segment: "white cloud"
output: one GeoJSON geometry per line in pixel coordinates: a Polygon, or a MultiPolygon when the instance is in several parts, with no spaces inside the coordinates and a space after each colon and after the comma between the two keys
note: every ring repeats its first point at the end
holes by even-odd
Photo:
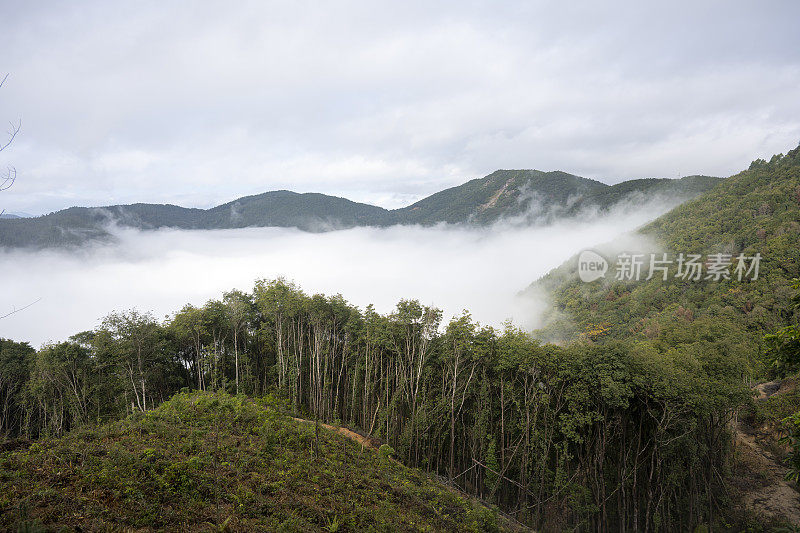
{"type": "Polygon", "coordinates": [[[586,216],[544,227],[515,226],[504,222],[481,230],[442,226],[431,228],[414,227],[362,228],[313,234],[291,229],[269,228],[205,231],[162,230],[150,232],[120,231],[120,244],[84,249],[77,252],[51,251],[40,252],[0,251],[0,270],[4,275],[0,315],[41,298],[34,306],[0,321],[0,336],[38,345],[49,340],[58,341],[80,331],[95,328],[103,316],[116,309],[138,308],[162,317],[189,303],[200,305],[232,288],[250,291],[256,279],[284,276],[297,282],[308,293],[340,294],[362,309],[372,302],[380,312],[389,312],[401,298],[416,298],[424,303],[442,308],[448,318],[467,308],[482,323],[499,326],[507,317],[526,327],[535,326],[545,303],[517,297],[528,284],[582,249],[604,243],[666,211],[664,203],[641,204],[602,217],[586,216]]]}
{"type": "Polygon", "coordinates": [[[1,197],[4,208],[39,213],[75,204],[145,201],[206,206],[243,195],[283,188],[393,203],[398,197],[419,197],[501,168],[558,169],[611,182],[626,178],[697,173],[727,175],[747,166],[751,159],[794,148],[800,138],[800,35],[794,26],[800,15],[800,3],[773,2],[768,9],[750,2],[673,2],[656,5],[620,0],[614,2],[428,3],[351,2],[328,4],[297,2],[255,2],[230,5],[212,1],[170,4],[144,1],[128,8],[104,3],[6,5],[0,24],[5,43],[2,69],[12,74],[0,93],[0,119],[23,117],[23,130],[13,148],[2,154],[0,165],[12,162],[19,171],[18,183],[1,197]]]}

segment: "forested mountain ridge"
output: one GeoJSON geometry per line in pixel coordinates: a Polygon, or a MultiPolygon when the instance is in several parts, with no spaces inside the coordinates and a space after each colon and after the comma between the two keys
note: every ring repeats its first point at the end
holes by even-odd
{"type": "Polygon", "coordinates": [[[379,226],[389,224],[392,219],[391,212],[379,207],[351,201],[343,198],[316,193],[307,193],[301,194],[288,191],[276,191],[253,196],[244,197],[208,210],[203,220],[203,227],[210,229],[230,227],[295,227],[309,231],[321,231],[362,226],[379,226]]]}
{"type": "Polygon", "coordinates": [[[665,282],[660,274],[649,280],[617,280],[613,256],[626,245],[612,243],[599,249],[608,251],[609,270],[605,278],[589,283],[581,282],[577,272],[577,256],[534,283],[532,289],[544,290],[553,303],[541,334],[549,338],[566,339],[579,335],[598,340],[604,337],[657,339],[705,324],[717,330],[720,336],[740,341],[735,349],[747,350],[751,355],[763,351],[763,335],[786,323],[791,316],[791,279],[800,276],[800,147],[784,155],[774,156],[770,161],[756,160],[744,171],[727,179],[714,189],[677,207],[639,230],[636,235],[647,240],[652,250],[637,250],[645,253],[645,263],[649,262],[649,253],[656,253],[659,259],[665,252],[674,262],[679,254],[698,254],[707,262],[716,253],[731,257],[730,279],[701,279],[696,281],[677,277],[676,264],[665,282]],[[750,258],[758,253],[760,257],[758,279],[738,280],[733,271],[740,253],[750,258]]]}
{"type": "Polygon", "coordinates": [[[516,215],[529,209],[533,200],[540,201],[543,207],[566,207],[570,199],[592,194],[610,187],[600,182],[561,172],[543,172],[535,170],[499,170],[483,178],[472,180],[464,184],[438,192],[407,207],[395,211],[399,219],[409,223],[434,224],[439,222],[454,223],[472,222],[483,223],[492,222],[503,216],[516,215]]]}
{"type": "Polygon", "coordinates": [[[612,185],[558,171],[546,172],[535,170],[499,170],[483,178],[472,180],[462,185],[436,193],[407,207],[393,211],[402,223],[435,224],[439,222],[489,224],[502,218],[527,217],[531,222],[548,221],[560,217],[571,216],[583,209],[593,209],[606,210],[627,199],[641,200],[660,195],[681,201],[694,197],[716,186],[723,179],[706,176],[688,176],[677,180],[656,178],[629,180],[612,185]]]}
{"type": "Polygon", "coordinates": [[[431,225],[441,223],[486,225],[505,218],[523,218],[521,222],[535,224],[573,215],[582,209],[607,209],[628,198],[639,200],[660,195],[676,203],[693,197],[715,186],[722,179],[703,176],[685,177],[679,180],[661,179],[635,180],[609,185],[561,172],[544,172],[533,170],[499,170],[485,177],[436,193],[405,208],[390,210],[325,194],[276,191],[245,197],[205,210],[171,205],[142,203],[89,208],[74,207],[38,217],[0,221],[0,247],[43,247],[79,245],[86,242],[110,239],[109,224],[145,230],[167,227],[183,229],[221,229],[251,227],[294,227],[307,231],[324,231],[364,226],[385,226],[401,224],[431,225]]]}
{"type": "Polygon", "coordinates": [[[378,207],[357,203],[341,198],[313,193],[300,194],[288,191],[274,191],[255,196],[245,197],[207,210],[160,204],[136,204],[89,208],[73,207],[38,217],[0,221],[0,246],[13,247],[45,247],[78,245],[91,241],[103,241],[112,238],[107,228],[111,224],[143,230],[150,230],[168,227],[182,229],[220,229],[262,226],[295,227],[309,231],[321,231],[346,227],[387,224],[388,211],[378,207]]]}

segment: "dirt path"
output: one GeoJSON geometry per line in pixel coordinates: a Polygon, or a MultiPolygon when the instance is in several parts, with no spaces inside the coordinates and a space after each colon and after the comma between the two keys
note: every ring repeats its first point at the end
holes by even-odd
{"type": "MultiPolygon", "coordinates": [[[[327,430],[331,430],[344,436],[369,449],[377,449],[377,447],[372,440],[353,431],[343,427],[338,427],[322,423],[319,425],[327,430]]],[[[304,423],[314,424],[315,422],[312,420],[301,419],[292,417],[293,420],[304,423]]]]}
{"type": "MultiPolygon", "coordinates": [[[[769,448],[763,445],[761,441],[775,438],[770,435],[762,435],[743,421],[736,423],[736,442],[741,462],[751,471],[756,474],[756,479],[752,480],[743,491],[743,505],[770,518],[784,519],[796,526],[800,526],[800,493],[793,485],[784,480],[788,470],[769,448]]],[[[778,382],[758,384],[753,390],[758,394],[758,399],[764,399],[778,392],[781,388],[778,382]]]]}

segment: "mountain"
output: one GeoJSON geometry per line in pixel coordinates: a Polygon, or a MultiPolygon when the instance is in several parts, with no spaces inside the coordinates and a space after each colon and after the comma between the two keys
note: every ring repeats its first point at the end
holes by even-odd
{"type": "Polygon", "coordinates": [[[385,225],[390,219],[389,212],[381,208],[344,199],[315,193],[300,194],[287,191],[277,191],[242,198],[207,210],[159,204],[137,204],[100,207],[73,207],[36,218],[0,220],[0,247],[33,247],[38,248],[79,245],[93,241],[107,241],[112,238],[108,228],[111,223],[124,227],[149,230],[167,227],[183,229],[222,229],[255,226],[295,227],[308,231],[320,231],[358,226],[385,225]]]}
{"type": "Polygon", "coordinates": [[[33,216],[29,214],[21,212],[5,212],[0,209],[0,219],[8,219],[29,218],[33,216]]]}
{"type": "Polygon", "coordinates": [[[505,216],[513,216],[527,211],[535,200],[546,206],[566,207],[571,197],[590,196],[610,186],[596,181],[561,172],[543,172],[536,170],[499,170],[483,178],[472,180],[464,184],[438,192],[407,207],[395,211],[397,217],[404,223],[428,225],[443,222],[454,224],[467,222],[488,223],[505,216]]]}
{"type": "Polygon", "coordinates": [[[281,414],[278,403],[267,399],[251,400],[222,393],[179,393],[155,409],[117,422],[80,428],[59,438],[42,437],[32,444],[26,441],[5,443],[22,449],[0,452],[0,525],[3,530],[28,531],[138,530],[225,531],[519,531],[528,530],[493,509],[448,487],[419,470],[408,468],[391,458],[391,448],[364,446],[325,428],[315,434],[315,426],[281,414]]]}
{"type": "Polygon", "coordinates": [[[361,226],[377,226],[389,224],[394,220],[391,212],[379,207],[355,202],[342,198],[316,193],[300,194],[288,191],[276,191],[253,196],[244,197],[208,210],[203,220],[203,226],[207,229],[229,227],[267,227],[271,226],[284,227],[295,227],[308,231],[320,231],[361,226]]]}
{"type": "Polygon", "coordinates": [[[606,277],[587,283],[579,279],[577,255],[533,284],[528,290],[540,297],[544,293],[552,304],[545,318],[546,324],[539,333],[546,338],[563,341],[578,335],[591,342],[599,342],[606,338],[636,338],[669,345],[677,338],[697,343],[702,339],[726,339],[730,351],[745,351],[755,373],[766,372],[770,362],[761,358],[765,351],[763,335],[787,324],[791,317],[791,279],[800,276],[800,151],[800,146],[785,155],[774,156],[770,161],[756,160],[744,171],[727,179],[711,190],[675,208],[621,241],[610,243],[595,250],[610,262],[606,277]],[[677,276],[677,264],[673,263],[665,282],[660,271],[651,280],[617,280],[618,251],[644,252],[646,260],[642,273],[649,267],[649,252],[676,262],[679,254],[699,254],[704,270],[701,279],[696,281],[677,276]],[[739,254],[750,257],[760,254],[758,279],[751,274],[740,281],[734,271],[739,254]],[[705,279],[715,254],[724,254],[730,258],[729,279],[705,279]]]}
{"type": "Polygon", "coordinates": [[[533,221],[573,215],[585,208],[606,210],[624,200],[632,198],[640,199],[660,195],[678,202],[686,200],[712,188],[720,182],[720,178],[704,176],[691,176],[678,179],[641,179],[627,181],[612,185],[558,171],[546,172],[535,170],[498,170],[483,178],[472,180],[462,185],[441,191],[411,205],[394,211],[399,223],[429,225],[443,222],[455,224],[462,223],[488,224],[506,218],[526,216],[533,221]]]}
{"type": "Polygon", "coordinates": [[[499,170],[485,177],[436,193],[405,208],[390,210],[337,197],[315,193],[301,194],[285,190],[244,197],[206,210],[159,204],[137,204],[100,207],[74,207],[34,218],[0,220],[0,247],[42,247],[78,245],[91,241],[104,241],[112,238],[107,226],[113,223],[125,227],[147,230],[169,227],[184,229],[221,229],[251,227],[293,227],[308,231],[324,231],[365,226],[386,226],[400,224],[434,225],[439,223],[485,225],[507,218],[531,224],[545,223],[559,217],[573,216],[582,209],[606,210],[626,199],[652,198],[660,195],[677,204],[716,186],[722,179],[703,176],[686,177],[679,180],[659,179],[634,180],[611,185],[561,172],[543,172],[536,170],[499,170]]]}

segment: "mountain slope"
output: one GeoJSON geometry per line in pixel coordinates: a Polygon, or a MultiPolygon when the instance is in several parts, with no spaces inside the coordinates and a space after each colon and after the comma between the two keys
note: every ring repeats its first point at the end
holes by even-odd
{"type": "Polygon", "coordinates": [[[740,344],[730,349],[747,349],[753,359],[763,348],[762,335],[784,324],[791,315],[789,300],[791,293],[790,280],[800,275],[800,147],[783,156],[774,156],[770,162],[757,160],[747,170],[727,179],[707,193],[677,207],[640,230],[635,236],[646,249],[636,250],[646,254],[667,252],[674,261],[678,254],[701,254],[707,268],[710,255],[719,253],[752,257],[757,253],[761,254],[760,271],[757,279],[704,279],[694,281],[675,277],[677,266],[673,265],[666,282],[659,275],[650,280],[632,281],[615,279],[615,255],[630,244],[612,244],[600,250],[611,263],[605,278],[585,284],[578,278],[576,257],[534,283],[531,291],[545,291],[552,303],[542,335],[564,340],[578,333],[593,341],[608,336],[620,338],[630,336],[655,340],[678,335],[690,337],[699,331],[690,331],[704,323],[709,335],[726,336],[740,344]]]}
{"type": "Polygon", "coordinates": [[[132,529],[260,531],[356,531],[373,530],[414,531],[483,531],[520,529],[493,510],[442,485],[417,470],[407,468],[390,458],[386,450],[373,451],[324,429],[316,436],[314,425],[295,421],[278,413],[275,402],[199,392],[179,394],[152,411],[101,427],[83,428],[58,439],[41,438],[25,450],[0,453],[0,528],[33,530],[38,526],[87,530],[132,529]]]}
{"type": "Polygon", "coordinates": [[[562,172],[543,172],[535,170],[499,170],[483,178],[470,181],[462,185],[436,193],[408,207],[396,210],[397,217],[405,223],[430,224],[441,222],[453,223],[472,222],[485,223],[494,221],[503,216],[512,216],[526,211],[534,200],[545,206],[565,206],[571,197],[589,194],[610,187],[602,183],[562,172]]]}
{"type": "Polygon", "coordinates": [[[678,180],[635,180],[611,186],[562,172],[543,172],[535,170],[499,170],[485,177],[436,193],[405,208],[390,210],[324,194],[275,191],[241,198],[207,210],[159,204],[118,205],[94,208],[74,207],[39,217],[0,220],[0,247],[34,247],[67,246],[112,239],[107,227],[113,223],[125,227],[147,230],[169,227],[184,229],[221,229],[251,227],[292,227],[307,231],[323,231],[363,226],[385,226],[397,224],[431,225],[440,223],[485,225],[508,218],[531,224],[547,222],[559,217],[573,216],[582,209],[608,209],[620,201],[631,198],[636,201],[660,195],[677,204],[715,186],[721,179],[699,176],[689,177],[678,180]]]}
{"type": "Polygon", "coordinates": [[[573,213],[586,208],[598,207],[602,210],[606,210],[625,201],[639,202],[644,200],[657,198],[678,203],[688,200],[712,189],[724,180],[714,177],[694,175],[683,177],[679,179],[651,178],[630,180],[593,191],[589,194],[583,196],[571,204],[570,209],[573,213]]]}

